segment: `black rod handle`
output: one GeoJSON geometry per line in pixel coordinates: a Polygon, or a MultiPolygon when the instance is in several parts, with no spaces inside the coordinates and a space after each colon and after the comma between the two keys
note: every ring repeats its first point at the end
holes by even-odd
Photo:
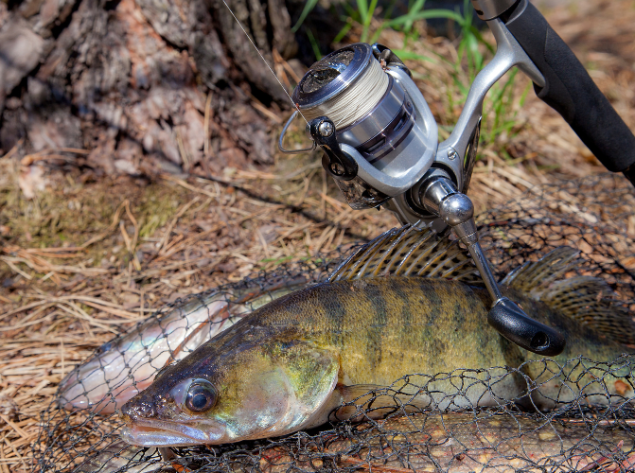
{"type": "Polygon", "coordinates": [[[557,111],[562,116],[595,156],[599,159],[606,168],[614,172],[624,172],[635,163],[635,137],[631,131],[593,81],[584,67],[563,40],[558,36],[538,10],[526,0],[520,0],[517,4],[500,17],[503,22],[544,76],[547,84],[541,88],[534,84],[536,95],[557,111]]]}
{"type": "Polygon", "coordinates": [[[488,322],[502,335],[509,340],[530,351],[545,356],[556,356],[564,350],[566,343],[566,338],[558,331],[527,316],[519,306],[508,298],[504,297],[497,301],[488,314],[488,322]]]}

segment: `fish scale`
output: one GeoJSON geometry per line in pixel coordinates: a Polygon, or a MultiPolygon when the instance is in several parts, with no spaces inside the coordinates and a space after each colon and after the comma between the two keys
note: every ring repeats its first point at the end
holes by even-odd
{"type": "Polygon", "coordinates": [[[483,330],[482,322],[488,311],[483,302],[487,295],[479,289],[474,289],[454,281],[408,278],[379,278],[356,281],[341,281],[316,286],[299,294],[281,298],[262,311],[259,324],[267,325],[298,324],[303,336],[319,345],[339,350],[342,354],[342,371],[354,384],[389,384],[405,373],[412,372],[423,366],[443,372],[450,366],[459,366],[458,362],[464,360],[460,351],[475,341],[486,347],[486,356],[467,360],[466,368],[480,368],[485,363],[502,366],[505,360],[501,350],[499,337],[489,329],[483,330]],[[338,337],[333,337],[333,307],[340,307],[344,314],[337,324],[338,337]],[[449,345],[454,347],[444,360],[437,359],[435,347],[449,345]],[[407,364],[397,364],[392,358],[394,354],[403,352],[408,347],[407,364]],[[463,316],[466,312],[472,315],[466,322],[463,316]],[[410,347],[420,347],[416,351],[410,347]]]}

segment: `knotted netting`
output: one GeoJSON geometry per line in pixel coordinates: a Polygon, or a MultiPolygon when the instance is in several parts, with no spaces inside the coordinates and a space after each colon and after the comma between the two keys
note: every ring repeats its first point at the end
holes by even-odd
{"type": "MultiPolygon", "coordinates": [[[[148,386],[162,367],[179,360],[239,318],[278,297],[325,279],[334,268],[334,260],[282,265],[275,273],[262,275],[179,301],[98,349],[93,358],[70,373],[60,387],[59,399],[43,411],[41,432],[34,446],[35,471],[74,472],[313,472],[341,471],[496,472],[635,471],[635,413],[633,409],[635,357],[626,354],[610,360],[577,357],[560,364],[548,359],[533,359],[516,366],[484,366],[480,369],[457,369],[444,372],[411,374],[394,381],[393,385],[372,389],[332,413],[329,425],[281,438],[257,440],[226,445],[155,449],[127,445],[118,436],[123,424],[116,412],[123,402],[148,386]],[[519,396],[502,396],[498,388],[510,379],[524,387],[519,396]],[[494,400],[485,408],[474,402],[474,393],[494,400]],[[430,400],[425,406],[415,402],[413,392],[430,400]],[[535,398],[547,399],[548,408],[537,408],[535,398]],[[390,409],[380,399],[391,399],[390,409]]],[[[570,276],[593,276],[605,280],[613,293],[596,295],[609,298],[629,318],[635,311],[635,214],[635,192],[625,180],[610,174],[533,189],[508,205],[481,214],[478,219],[481,242],[499,279],[527,261],[535,261],[557,247],[568,246],[581,251],[581,263],[569,270],[570,276]]]]}

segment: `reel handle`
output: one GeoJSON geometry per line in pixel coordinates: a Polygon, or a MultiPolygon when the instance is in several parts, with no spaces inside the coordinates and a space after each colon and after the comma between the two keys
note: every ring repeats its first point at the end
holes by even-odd
{"type": "MultiPolygon", "coordinates": [[[[564,350],[566,343],[566,338],[558,331],[529,317],[516,303],[501,294],[500,289],[490,270],[488,262],[477,239],[476,232],[474,237],[469,239],[468,250],[480,272],[494,302],[488,314],[488,323],[505,338],[525,349],[534,353],[545,356],[556,356],[564,350]]],[[[456,232],[462,241],[460,230],[456,232]]]]}
{"type": "Polygon", "coordinates": [[[559,354],[565,349],[566,338],[556,330],[530,318],[520,307],[502,294],[478,240],[478,234],[473,217],[474,207],[469,197],[459,192],[454,183],[444,171],[436,169],[431,173],[433,177],[424,180],[418,191],[418,202],[429,212],[439,216],[445,223],[453,229],[463,244],[465,244],[482,277],[493,303],[488,315],[488,322],[504,337],[529,351],[546,356],[554,356],[559,354]]]}
{"type": "Polygon", "coordinates": [[[615,172],[625,172],[626,176],[635,186],[635,137],[631,131],[593,81],[584,67],[564,41],[558,36],[538,10],[527,0],[521,0],[499,17],[543,75],[546,83],[544,87],[534,86],[537,96],[557,111],[566,121],[590,150],[608,170],[615,172]]]}

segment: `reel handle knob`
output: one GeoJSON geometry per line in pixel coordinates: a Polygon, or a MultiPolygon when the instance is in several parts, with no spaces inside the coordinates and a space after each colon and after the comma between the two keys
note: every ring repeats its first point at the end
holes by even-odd
{"type": "Polygon", "coordinates": [[[493,300],[493,305],[488,314],[488,323],[504,337],[523,348],[537,354],[547,356],[556,356],[564,350],[566,343],[566,338],[556,330],[531,318],[513,301],[503,296],[493,275],[489,264],[479,243],[474,222],[470,219],[470,229],[473,225],[473,233],[465,240],[461,235],[464,231],[464,226],[460,225],[457,234],[463,243],[467,245],[468,250],[478,269],[493,300]]]}
{"type": "Polygon", "coordinates": [[[566,343],[565,337],[556,330],[530,318],[524,312],[516,303],[504,297],[496,301],[488,314],[488,322],[493,327],[504,337],[529,351],[546,356],[556,356],[564,350],[566,343]]]}

